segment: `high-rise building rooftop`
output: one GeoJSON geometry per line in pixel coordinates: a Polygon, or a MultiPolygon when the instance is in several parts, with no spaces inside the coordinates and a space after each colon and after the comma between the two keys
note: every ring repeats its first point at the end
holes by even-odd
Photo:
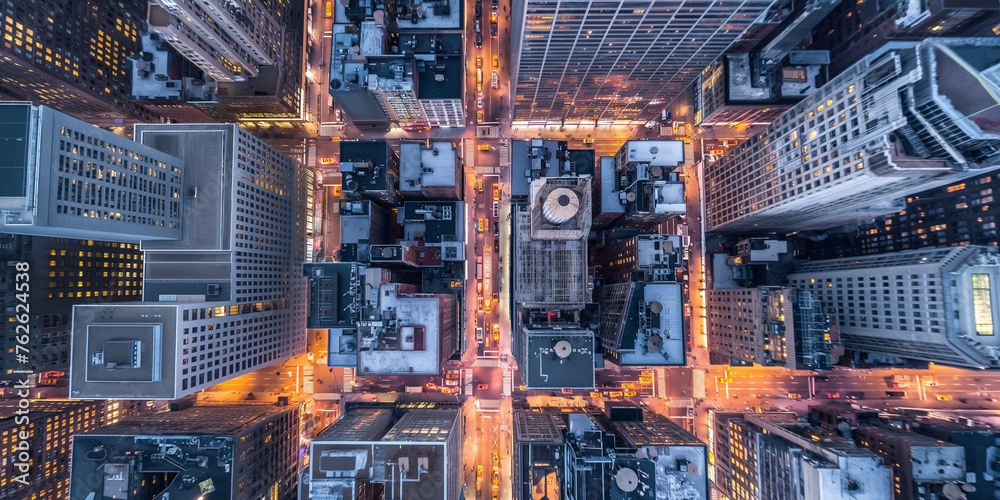
{"type": "Polygon", "coordinates": [[[458,407],[412,408],[401,414],[401,410],[388,405],[360,405],[349,409],[340,419],[311,441],[308,497],[317,500],[332,500],[346,498],[384,498],[388,500],[408,500],[412,498],[451,499],[461,494],[463,464],[462,459],[463,419],[458,407]]]}
{"type": "Polygon", "coordinates": [[[299,444],[299,406],[279,406],[246,403],[238,405],[213,404],[138,416],[100,429],[74,435],[72,441],[71,500],[83,500],[96,497],[131,499],[168,495],[172,498],[193,498],[216,496],[234,499],[290,500],[296,498],[299,444]]]}
{"type": "Polygon", "coordinates": [[[722,54],[773,2],[769,0],[754,0],[735,3],[702,2],[696,3],[668,0],[660,0],[638,4],[608,4],[577,0],[542,1],[538,0],[516,0],[511,5],[512,99],[513,122],[533,125],[589,124],[641,124],[660,118],[662,110],[696,78],[704,66],[722,54]]]}
{"type": "Polygon", "coordinates": [[[915,192],[975,176],[1000,166],[1000,131],[994,124],[1000,121],[993,96],[1000,82],[993,63],[1000,52],[1000,42],[990,39],[945,38],[888,44],[848,69],[788,111],[762,131],[730,150],[723,159],[705,165],[707,229],[715,231],[740,232],[773,230],[790,231],[827,228],[901,210],[903,198],[915,192]]]}
{"type": "Polygon", "coordinates": [[[182,206],[181,191],[186,163],[180,158],[83,122],[53,109],[24,102],[0,102],[0,140],[7,158],[0,167],[0,175],[5,181],[0,187],[0,231],[21,234],[137,243],[141,240],[170,240],[180,238],[182,233],[182,206]]]}
{"type": "Polygon", "coordinates": [[[182,238],[176,241],[144,242],[143,302],[77,305],[74,309],[71,381],[71,398],[175,399],[294,355],[305,350],[306,282],[299,275],[305,252],[305,229],[299,164],[235,125],[137,125],[135,135],[144,144],[183,157],[190,173],[185,177],[182,195],[186,207],[182,238]]]}

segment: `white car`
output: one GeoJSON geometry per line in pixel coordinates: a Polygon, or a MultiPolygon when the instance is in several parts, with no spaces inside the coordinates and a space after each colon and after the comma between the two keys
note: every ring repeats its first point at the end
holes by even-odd
{"type": "Polygon", "coordinates": [[[495,68],[492,72],[492,79],[491,84],[492,88],[496,89],[500,87],[499,86],[498,72],[495,68]]]}
{"type": "Polygon", "coordinates": [[[477,98],[477,108],[482,109],[483,107],[483,99],[482,95],[479,95],[477,98]]]}

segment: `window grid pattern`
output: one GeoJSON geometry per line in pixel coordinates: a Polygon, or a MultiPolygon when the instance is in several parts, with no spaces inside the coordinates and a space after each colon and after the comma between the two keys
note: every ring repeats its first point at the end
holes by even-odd
{"type": "MultiPolygon", "coordinates": [[[[706,207],[709,229],[717,231],[761,230],[771,229],[792,230],[816,229],[840,225],[901,210],[902,206],[896,201],[922,188],[938,187],[954,181],[955,177],[941,177],[951,165],[935,152],[945,145],[951,149],[959,145],[939,138],[928,141],[925,128],[913,109],[915,99],[920,102],[930,97],[931,48],[923,46],[892,51],[873,61],[863,60],[835,78],[817,92],[801,101],[761,132],[733,149],[722,159],[706,166],[706,207]],[[901,147],[901,136],[910,143],[901,147]]],[[[980,156],[981,144],[975,150],[961,151],[980,156]]],[[[970,177],[978,173],[971,171],[958,176],[970,177]]]]}
{"type": "Polygon", "coordinates": [[[0,71],[0,90],[9,95],[21,96],[36,103],[46,105],[91,121],[111,124],[118,119],[136,117],[144,121],[157,122],[162,118],[129,99],[130,87],[126,73],[128,66],[126,59],[142,50],[138,34],[146,28],[147,1],[125,0],[118,2],[66,2],[59,0],[9,0],[0,9],[3,38],[0,45],[0,71]]]}
{"type": "Polygon", "coordinates": [[[644,122],[658,117],[664,105],[678,95],[698,76],[701,70],[730,46],[771,2],[767,1],[716,2],[707,0],[635,1],[525,0],[523,29],[514,33],[516,69],[514,120],[534,124],[597,122],[644,122]]]}
{"type": "Polygon", "coordinates": [[[121,222],[119,232],[138,232],[151,235],[150,231],[139,226],[150,226],[180,231],[180,193],[182,186],[182,162],[169,156],[116,135],[57,114],[58,135],[52,141],[57,157],[55,178],[51,188],[54,192],[56,218],[64,227],[73,227],[75,216],[121,222]]]}
{"type": "MultiPolygon", "coordinates": [[[[964,316],[975,314],[971,304],[974,291],[971,274],[962,270],[984,263],[992,267],[983,247],[966,247],[927,249],[868,256],[801,263],[788,278],[789,285],[811,291],[829,313],[836,316],[844,346],[855,351],[882,353],[909,359],[918,359],[958,366],[977,367],[987,364],[998,365],[993,345],[980,346],[970,336],[976,332],[965,332],[964,316]]],[[[970,331],[975,329],[974,319],[968,323],[970,331]]]]}

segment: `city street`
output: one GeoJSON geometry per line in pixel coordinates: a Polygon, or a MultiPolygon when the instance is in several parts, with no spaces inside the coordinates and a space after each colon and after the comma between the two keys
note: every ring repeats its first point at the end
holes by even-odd
{"type": "Polygon", "coordinates": [[[742,126],[694,127],[693,93],[671,103],[668,120],[657,127],[631,125],[512,126],[510,122],[511,79],[508,2],[497,3],[497,36],[491,34],[492,3],[479,0],[479,33],[481,47],[477,46],[475,2],[465,6],[465,80],[466,126],[422,131],[395,129],[385,132],[360,131],[348,122],[342,125],[326,89],[332,20],[322,12],[323,3],[315,3],[309,51],[308,111],[320,125],[314,155],[325,173],[322,256],[332,261],[340,241],[338,216],[339,176],[336,170],[340,140],[386,140],[394,146],[401,140],[437,139],[458,141],[464,163],[467,273],[464,323],[465,348],[460,361],[450,363],[439,377],[354,377],[353,370],[325,368],[325,346],[315,337],[309,355],[216,386],[218,397],[237,397],[240,389],[257,391],[263,398],[315,388],[318,408],[333,411],[334,400],[393,400],[420,387],[423,398],[465,401],[466,427],[464,444],[465,498],[510,498],[511,397],[524,398],[532,405],[601,407],[606,400],[629,400],[671,417],[705,441],[710,408],[752,412],[778,409],[805,412],[809,405],[838,401],[858,403],[880,408],[899,406],[933,409],[961,408],[966,410],[999,409],[995,396],[1000,389],[1000,375],[982,371],[970,380],[966,371],[939,366],[924,370],[837,368],[829,373],[802,372],[773,367],[734,367],[709,364],[705,291],[713,285],[706,263],[719,248],[705,248],[705,164],[755,130],[742,126]],[[592,149],[597,156],[614,155],[626,140],[676,138],[686,141],[690,160],[682,169],[688,213],[681,219],[664,225],[689,237],[687,305],[688,362],[685,367],[620,368],[610,363],[597,372],[594,390],[528,391],[521,389],[511,343],[509,272],[509,141],[536,137],[567,141],[571,149],[592,149]],[[477,125],[499,125],[499,137],[477,138],[477,125]],[[891,377],[903,374],[910,376],[904,388],[891,377]]]}

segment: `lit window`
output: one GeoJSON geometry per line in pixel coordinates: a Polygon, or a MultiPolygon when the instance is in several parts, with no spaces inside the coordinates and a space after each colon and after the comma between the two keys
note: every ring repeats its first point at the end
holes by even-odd
{"type": "Polygon", "coordinates": [[[974,273],[972,277],[974,317],[976,326],[976,331],[978,335],[994,335],[993,315],[991,301],[990,277],[988,274],[974,273]]]}

